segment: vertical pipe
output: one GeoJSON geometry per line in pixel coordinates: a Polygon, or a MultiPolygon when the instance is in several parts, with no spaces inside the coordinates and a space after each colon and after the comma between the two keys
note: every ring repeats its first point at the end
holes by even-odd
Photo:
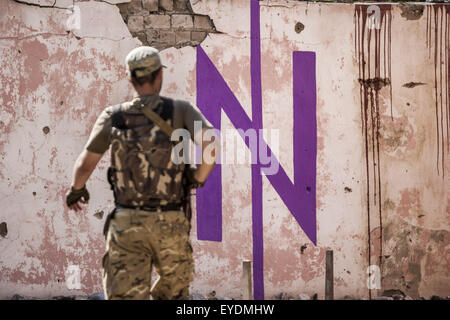
{"type": "Polygon", "coordinates": [[[243,300],[251,300],[253,299],[252,280],[252,270],[251,261],[247,260],[244,260],[242,266],[243,264],[243,279],[242,283],[243,293],[243,300]]]}
{"type": "Polygon", "coordinates": [[[334,285],[333,264],[333,251],[331,250],[327,250],[326,253],[326,266],[325,287],[325,300],[333,300],[334,298],[334,285]]]}

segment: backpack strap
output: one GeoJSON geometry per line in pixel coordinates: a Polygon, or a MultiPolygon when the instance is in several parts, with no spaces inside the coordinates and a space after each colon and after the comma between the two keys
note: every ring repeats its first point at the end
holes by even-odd
{"type": "Polygon", "coordinates": [[[162,111],[160,114],[160,117],[164,120],[166,120],[171,119],[173,124],[174,104],[173,100],[169,98],[161,97],[160,97],[163,102],[163,106],[162,111]]]}
{"type": "Polygon", "coordinates": [[[125,120],[122,115],[122,104],[117,104],[112,107],[111,113],[111,117],[112,127],[114,127],[120,129],[127,129],[126,125],[125,120]]]}
{"type": "MultiPolygon", "coordinates": [[[[169,136],[169,139],[171,137],[173,132],[175,129],[165,121],[156,113],[148,106],[145,106],[140,109],[144,114],[146,116],[152,121],[165,133],[169,136]]],[[[163,113],[162,116],[166,116],[168,118],[170,117],[170,113],[174,114],[173,113],[173,100],[164,98],[162,98],[164,105],[163,113]]]]}

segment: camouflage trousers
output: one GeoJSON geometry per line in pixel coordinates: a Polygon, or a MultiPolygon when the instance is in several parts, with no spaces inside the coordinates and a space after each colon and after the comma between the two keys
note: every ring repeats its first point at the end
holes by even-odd
{"type": "Polygon", "coordinates": [[[189,224],[182,211],[150,212],[131,209],[122,209],[115,212],[115,217],[111,220],[106,240],[106,252],[102,260],[103,270],[103,286],[106,299],[133,299],[140,300],[149,299],[151,294],[153,299],[187,299],[189,292],[189,284],[193,280],[194,268],[192,254],[192,249],[189,239],[189,224]],[[151,272],[154,265],[159,277],[151,287],[151,272]]]}

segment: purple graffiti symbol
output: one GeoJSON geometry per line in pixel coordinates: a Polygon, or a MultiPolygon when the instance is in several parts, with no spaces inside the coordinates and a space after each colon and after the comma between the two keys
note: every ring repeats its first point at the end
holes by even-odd
{"type": "MultiPolygon", "coordinates": [[[[270,182],[310,240],[316,245],[316,160],[317,148],[315,52],[297,52],[292,54],[293,64],[293,142],[294,184],[289,178],[280,164],[278,173],[266,176],[270,182]]],[[[221,109],[225,112],[235,128],[257,130],[262,128],[261,62],[260,56],[259,5],[258,0],[251,0],[251,41],[252,121],[247,115],[241,105],[203,49],[197,46],[197,106],[216,129],[221,129],[221,109]]],[[[197,235],[199,240],[222,241],[222,200],[221,167],[219,163],[212,172],[205,186],[197,191],[197,235]]],[[[252,165],[252,215],[254,299],[264,299],[263,264],[263,218],[262,195],[262,178],[261,171],[264,167],[257,158],[258,162],[252,165]]],[[[267,146],[273,161],[278,161],[267,146]]],[[[266,142],[262,139],[259,146],[266,147],[266,142]]],[[[248,148],[250,142],[244,139],[248,148]]],[[[252,154],[258,150],[251,150],[252,154]]]]}

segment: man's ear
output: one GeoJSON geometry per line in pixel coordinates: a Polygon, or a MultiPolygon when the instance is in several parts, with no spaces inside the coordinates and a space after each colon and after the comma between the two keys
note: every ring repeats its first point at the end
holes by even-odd
{"type": "Polygon", "coordinates": [[[160,68],[157,78],[158,76],[158,79],[162,79],[163,73],[163,67],[160,68]]]}
{"type": "Polygon", "coordinates": [[[132,79],[134,78],[129,77],[128,79],[129,81],[132,85],[135,90],[138,90],[140,86],[139,85],[136,80],[132,79]]]}

